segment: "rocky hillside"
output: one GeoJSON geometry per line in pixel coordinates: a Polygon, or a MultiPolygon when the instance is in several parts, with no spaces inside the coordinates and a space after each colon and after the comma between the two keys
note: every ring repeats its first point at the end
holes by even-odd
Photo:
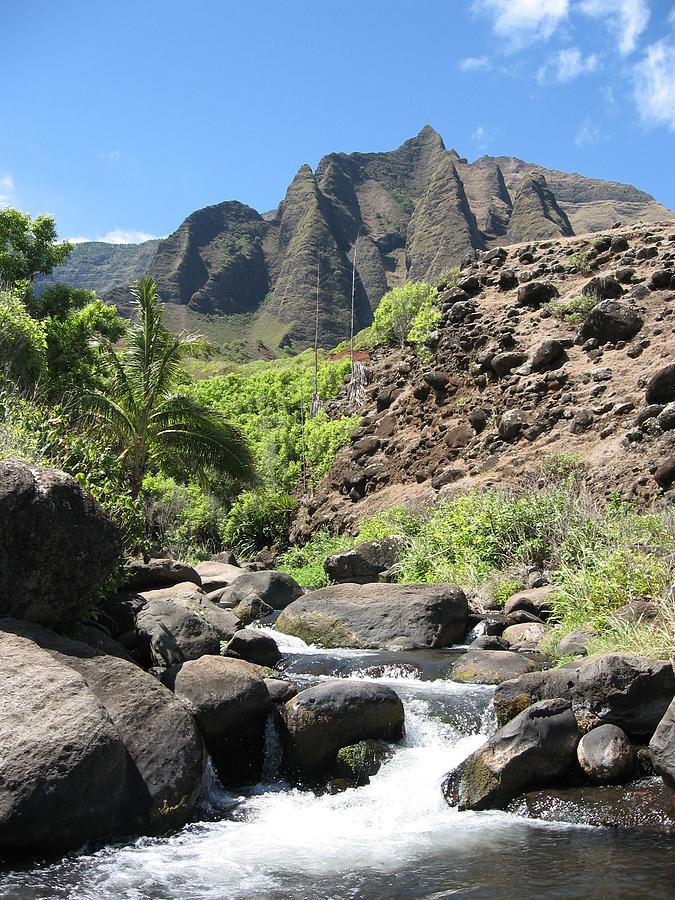
{"type": "MultiPolygon", "coordinates": [[[[313,342],[317,270],[320,277],[320,341],[327,348],[348,337],[352,291],[352,261],[356,256],[355,327],[366,327],[383,293],[407,279],[433,279],[473,250],[484,250],[497,245],[556,238],[610,228],[614,222],[656,221],[674,217],[649,195],[633,187],[545,169],[512,157],[483,157],[472,164],[444,146],[441,136],[429,126],[395,151],[378,153],[330,153],[320,161],[314,173],[306,164],[295,176],[277,210],[263,214],[232,200],[193,212],[170,237],[160,242],[152,259],[140,251],[135,262],[129,257],[123,273],[127,279],[149,270],[157,279],[164,302],[207,315],[234,315],[266,318],[265,330],[277,345],[299,348],[313,342]]],[[[102,273],[118,266],[105,256],[99,266],[93,265],[85,244],[54,277],[94,288],[124,308],[128,293],[102,273]]]]}
{"type": "MultiPolygon", "coordinates": [[[[463,266],[458,285],[441,294],[442,324],[432,336],[433,361],[422,366],[412,351],[375,350],[368,364],[366,397],[360,409],[362,424],[298,517],[295,533],[301,539],[317,528],[348,529],[359,519],[400,502],[419,504],[485,485],[542,485],[547,478],[574,470],[584,477],[595,496],[617,495],[642,502],[672,500],[675,487],[675,227],[673,223],[617,227],[599,234],[522,243],[480,252],[463,266]]],[[[345,413],[347,399],[334,402],[334,412],[345,413]]]]}

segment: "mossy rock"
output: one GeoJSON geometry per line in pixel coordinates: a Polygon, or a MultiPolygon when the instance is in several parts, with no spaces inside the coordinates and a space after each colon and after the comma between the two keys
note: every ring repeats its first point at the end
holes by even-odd
{"type": "Polygon", "coordinates": [[[331,780],[331,784],[341,783],[348,787],[354,787],[367,785],[371,777],[375,775],[392,754],[390,747],[382,742],[374,740],[366,740],[341,748],[338,752],[331,780]]]}

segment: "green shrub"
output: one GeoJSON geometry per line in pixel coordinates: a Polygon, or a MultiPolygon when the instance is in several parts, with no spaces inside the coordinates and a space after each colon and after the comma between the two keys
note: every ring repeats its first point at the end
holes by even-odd
{"type": "Polygon", "coordinates": [[[444,270],[435,280],[435,286],[439,292],[451,289],[457,286],[461,275],[461,271],[459,267],[452,267],[444,270]]]}
{"type": "Polygon", "coordinates": [[[424,282],[411,282],[401,287],[394,289],[383,296],[375,312],[371,332],[374,342],[378,345],[391,345],[404,346],[417,315],[424,307],[433,306],[438,293],[436,288],[424,282]]]}
{"type": "Polygon", "coordinates": [[[438,326],[441,319],[441,312],[435,297],[425,301],[415,316],[407,336],[407,342],[415,348],[419,359],[423,363],[429,363],[434,356],[428,344],[429,339],[438,326]]]}
{"type": "Polygon", "coordinates": [[[323,409],[314,418],[307,420],[305,434],[305,448],[307,464],[311,483],[315,483],[327,473],[331,466],[339,449],[348,444],[352,433],[358,426],[361,418],[357,416],[346,416],[331,420],[323,409]]]}
{"type": "Polygon", "coordinates": [[[283,491],[258,490],[242,492],[232,506],[223,523],[221,534],[223,544],[246,558],[254,555],[256,551],[266,548],[280,549],[287,545],[287,536],[289,521],[297,505],[295,498],[283,491]]]}
{"type": "Polygon", "coordinates": [[[556,482],[577,481],[582,477],[585,467],[584,457],[580,454],[575,452],[560,452],[556,453],[546,454],[543,459],[541,465],[542,474],[549,479],[556,482]]]}
{"type": "Polygon", "coordinates": [[[492,573],[526,563],[541,563],[550,558],[569,512],[570,498],[563,490],[512,496],[495,490],[483,493],[473,493],[442,503],[434,509],[413,538],[410,548],[399,565],[399,582],[455,582],[467,587],[479,586],[492,573]]]}
{"type": "Polygon", "coordinates": [[[577,269],[582,275],[588,275],[592,272],[591,261],[591,255],[587,252],[579,252],[569,256],[568,259],[569,266],[577,269]]]}
{"type": "Polygon", "coordinates": [[[225,516],[224,505],[196,483],[180,484],[170,477],[162,474],[147,475],[143,482],[142,501],[149,533],[157,549],[170,556],[190,560],[208,558],[223,549],[221,533],[225,516]]]}
{"type": "Polygon", "coordinates": [[[358,538],[359,542],[379,540],[392,536],[411,537],[417,534],[422,525],[424,520],[421,514],[415,514],[402,506],[396,505],[379,514],[365,518],[359,523],[358,538]]]}
{"type": "Polygon", "coordinates": [[[311,540],[303,546],[293,546],[280,557],[278,568],[292,576],[300,585],[308,589],[317,589],[325,586],[330,583],[323,566],[325,559],[332,554],[350,549],[354,544],[354,540],[346,536],[334,535],[324,530],[319,530],[312,535],[311,540]]]}
{"type": "Polygon", "coordinates": [[[44,327],[30,316],[17,292],[3,291],[0,294],[0,379],[4,378],[22,388],[30,388],[47,373],[47,345],[44,327]]]}
{"type": "Polygon", "coordinates": [[[549,308],[553,314],[565,322],[575,325],[579,325],[583,323],[592,309],[597,305],[598,301],[597,297],[586,295],[582,295],[578,297],[564,301],[554,301],[549,304],[549,308]]]}

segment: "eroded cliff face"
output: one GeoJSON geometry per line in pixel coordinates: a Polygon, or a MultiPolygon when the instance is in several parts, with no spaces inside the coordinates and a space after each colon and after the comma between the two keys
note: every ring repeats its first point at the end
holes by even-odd
{"type": "Polygon", "coordinates": [[[643,504],[671,503],[675,496],[675,222],[666,222],[609,229],[600,233],[524,243],[480,252],[462,267],[458,286],[441,294],[442,320],[430,341],[431,360],[423,365],[412,350],[376,349],[366,363],[369,386],[359,407],[349,405],[348,392],[326,407],[330,415],[360,414],[362,423],[311,496],[303,498],[292,536],[302,542],[317,528],[352,531],[361,519],[400,503],[413,507],[488,486],[531,488],[544,485],[569,464],[594,499],[614,495],[643,504]]]}
{"type": "Polygon", "coordinates": [[[472,164],[444,146],[441,136],[429,126],[394,151],[377,153],[330,153],[319,162],[315,173],[305,164],[295,176],[277,210],[262,215],[245,205],[231,200],[192,213],[153,253],[130,254],[123,279],[112,279],[105,259],[95,267],[85,249],[77,249],[63,272],[56,271],[52,280],[66,279],[93,288],[125,309],[128,282],[147,270],[156,277],[162,299],[200,314],[267,316],[282,344],[300,349],[313,341],[317,270],[319,275],[319,333],[321,346],[332,347],[349,335],[352,299],[352,263],[356,255],[355,328],[367,327],[383,293],[408,279],[433,279],[446,269],[459,264],[471,250],[606,229],[616,221],[630,222],[664,220],[674,216],[647,194],[633,187],[545,169],[511,157],[483,157],[472,164]],[[76,271],[80,257],[86,272],[76,271]]]}

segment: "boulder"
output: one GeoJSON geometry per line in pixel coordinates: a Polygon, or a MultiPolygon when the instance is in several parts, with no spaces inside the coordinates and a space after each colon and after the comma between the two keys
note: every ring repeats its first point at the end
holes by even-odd
{"type": "Polygon", "coordinates": [[[184,702],[195,718],[222,783],[227,786],[247,782],[255,782],[261,774],[264,754],[264,739],[267,720],[272,708],[271,700],[266,686],[256,667],[245,661],[215,656],[206,656],[183,664],[175,677],[174,689],[176,696],[184,702]]]}
{"type": "Polygon", "coordinates": [[[498,636],[486,634],[482,634],[469,644],[471,649],[482,650],[500,651],[509,650],[509,643],[498,636]]]}
{"type": "Polygon", "coordinates": [[[624,302],[613,300],[603,300],[593,307],[582,324],[578,336],[579,342],[584,342],[590,339],[597,339],[601,344],[608,343],[616,343],[620,341],[629,341],[640,331],[643,325],[643,320],[631,306],[624,302]]]}
{"type": "Polygon", "coordinates": [[[532,354],[530,362],[531,370],[537,372],[548,369],[564,359],[565,355],[565,350],[561,341],[553,339],[549,339],[544,341],[536,347],[532,354]]]}
{"type": "Polygon", "coordinates": [[[618,280],[610,275],[600,275],[591,279],[583,288],[582,293],[584,296],[597,297],[599,301],[612,299],[613,300],[620,298],[623,294],[623,290],[618,280]]]}
{"type": "Polygon", "coordinates": [[[253,595],[243,600],[234,607],[231,612],[242,624],[248,625],[255,621],[266,617],[272,614],[274,610],[258,596],[253,595]]]}
{"type": "Polygon", "coordinates": [[[188,582],[184,582],[168,588],[144,592],[140,595],[147,601],[169,601],[195,613],[217,632],[220,640],[229,640],[242,625],[242,621],[236,612],[224,609],[209,599],[200,588],[188,582]]]}
{"type": "Polygon", "coordinates": [[[496,685],[529,672],[535,672],[539,667],[531,660],[524,656],[506,649],[493,650],[489,649],[473,649],[466,652],[452,667],[451,676],[454,681],[496,685]]]}
{"type": "Polygon", "coordinates": [[[558,646],[558,654],[560,657],[571,656],[586,656],[588,653],[588,646],[589,642],[597,637],[597,633],[591,630],[585,629],[580,629],[575,631],[570,632],[561,639],[558,646]]]}
{"type": "Polygon", "coordinates": [[[655,771],[660,774],[668,787],[675,793],[675,699],[673,699],[658,725],[650,742],[650,747],[655,771]]]}
{"type": "Polygon", "coordinates": [[[238,578],[236,582],[222,592],[219,603],[222,607],[233,608],[243,601],[253,598],[258,598],[274,610],[282,610],[303,594],[303,590],[292,577],[283,572],[266,570],[257,572],[249,572],[238,578]]]}
{"type": "Polygon", "coordinates": [[[591,730],[582,737],[577,748],[577,758],[582,769],[591,780],[601,782],[610,782],[619,781],[630,777],[634,774],[635,760],[633,749],[628,738],[623,730],[615,725],[605,724],[591,730]]]}
{"type": "Polygon", "coordinates": [[[576,751],[580,735],[570,702],[559,698],[539,702],[529,707],[504,726],[499,731],[449,775],[443,789],[447,802],[461,810],[477,810],[503,807],[518,794],[528,789],[547,785],[567,774],[576,762],[576,751]]]}
{"type": "Polygon", "coordinates": [[[406,585],[377,583],[366,585],[345,584],[332,586],[308,593],[287,607],[278,618],[276,625],[277,629],[325,647],[383,648],[400,638],[417,647],[444,647],[461,640],[467,630],[468,606],[465,594],[459,587],[448,585],[406,585]]]}
{"type": "Polygon", "coordinates": [[[152,558],[146,561],[142,558],[130,560],[127,564],[127,577],[125,585],[126,590],[139,592],[167,587],[177,584],[189,582],[197,586],[201,586],[201,579],[197,571],[192,567],[184,563],[168,558],[152,558]]]}
{"type": "Polygon", "coordinates": [[[669,489],[675,482],[675,454],[669,454],[661,463],[657,468],[654,474],[654,478],[661,488],[665,490],[669,489]]]}
{"type": "Polygon", "coordinates": [[[215,591],[229,586],[240,577],[245,574],[245,570],[236,565],[230,563],[213,560],[199,563],[196,570],[201,580],[201,585],[205,593],[211,593],[215,591]]]}
{"type": "Polygon", "coordinates": [[[633,832],[675,835],[675,812],[670,791],[656,778],[646,778],[626,784],[609,786],[587,785],[529,792],[513,801],[507,811],[518,815],[556,823],[563,822],[571,824],[616,829],[633,832]]]}
{"type": "Polygon", "coordinates": [[[351,550],[331,555],[324,561],[324,570],[331,581],[338,583],[353,583],[364,584],[378,581],[380,575],[388,570],[398,561],[405,543],[403,538],[394,536],[380,540],[360,543],[351,550]]]}
{"type": "Polygon", "coordinates": [[[265,678],[264,681],[268,691],[271,701],[276,704],[285,703],[297,695],[298,691],[295,685],[288,681],[283,680],[280,678],[265,678]]]}
{"type": "Polygon", "coordinates": [[[538,307],[548,302],[558,296],[558,291],[552,283],[546,282],[531,281],[519,287],[517,295],[517,306],[527,306],[538,307]]]}
{"type": "Polygon", "coordinates": [[[645,394],[646,403],[650,405],[658,404],[664,406],[669,403],[675,401],[675,363],[671,363],[656,372],[649,380],[646,387],[645,394]]]}
{"type": "Polygon", "coordinates": [[[527,360],[527,355],[519,351],[507,351],[496,354],[492,359],[491,366],[494,372],[500,377],[504,377],[512,372],[511,371],[523,365],[527,360]]]}
{"type": "Polygon", "coordinates": [[[517,593],[511,596],[506,602],[504,608],[504,614],[508,615],[518,610],[522,610],[530,613],[544,620],[549,616],[552,610],[551,599],[556,590],[554,586],[550,585],[546,585],[541,587],[528,589],[517,593]]]}
{"type": "Polygon", "coordinates": [[[0,787],[0,848],[34,852],[73,850],[84,842],[116,833],[157,832],[183,824],[193,809],[200,790],[205,762],[203,743],[190,713],[154,678],[127,661],[101,653],[81,643],[55,635],[47,629],[14,620],[0,620],[0,670],[9,689],[1,692],[0,751],[4,778],[0,787]]]}
{"type": "Polygon", "coordinates": [[[29,466],[22,462],[3,460],[0,464],[0,614],[42,624],[62,627],[75,619],[112,572],[119,559],[120,541],[117,530],[90,494],[83,489],[75,479],[59,471],[29,466]]]}
{"type": "Polygon", "coordinates": [[[220,651],[220,642],[229,638],[223,636],[200,615],[175,602],[165,600],[153,599],[146,603],[140,610],[136,618],[137,643],[143,648],[150,665],[170,666],[199,658],[204,655],[218,655],[220,651]]]}
{"type": "Polygon", "coordinates": [[[300,692],[282,708],[285,761],[288,768],[302,776],[321,776],[334,765],[339,749],[367,739],[395,741],[402,737],[404,722],[403,706],[397,694],[389,687],[371,682],[338,680],[320,684],[300,692]]]}
{"type": "Polygon", "coordinates": [[[532,704],[545,699],[563,697],[570,701],[581,728],[585,731],[604,723],[619,725],[632,737],[651,736],[664,714],[675,692],[675,676],[670,663],[647,659],[631,653],[612,653],[585,658],[549,671],[530,673],[497,686],[494,698],[494,708],[499,723],[504,724],[532,704]]]}
{"type": "Polygon", "coordinates": [[[381,767],[393,754],[390,746],[381,741],[366,740],[340,749],[337,754],[336,762],[331,773],[332,778],[330,786],[334,788],[338,785],[342,787],[356,787],[368,785],[372,776],[377,774],[381,767]]]}
{"type": "Polygon", "coordinates": [[[535,622],[525,622],[525,623],[509,625],[502,633],[502,637],[512,645],[524,643],[529,644],[538,645],[545,636],[547,631],[545,625],[535,622]]]}
{"type": "Polygon", "coordinates": [[[511,441],[516,439],[520,434],[523,429],[527,426],[528,422],[526,414],[521,409],[510,409],[500,417],[497,427],[497,430],[500,438],[505,441],[511,441]]]}
{"type": "Polygon", "coordinates": [[[227,655],[233,655],[254,664],[267,667],[273,667],[283,658],[277,644],[272,637],[256,629],[245,628],[237,631],[228,644],[226,649],[227,655]]]}

